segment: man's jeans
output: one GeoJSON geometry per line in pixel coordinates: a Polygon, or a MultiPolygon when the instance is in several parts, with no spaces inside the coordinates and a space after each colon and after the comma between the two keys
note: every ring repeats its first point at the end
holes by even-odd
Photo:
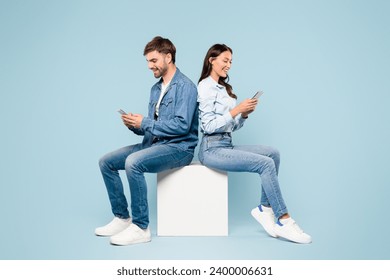
{"type": "Polygon", "coordinates": [[[181,150],[166,144],[163,145],[155,144],[150,147],[142,148],[141,144],[137,144],[122,148],[107,154],[100,159],[99,164],[107,190],[114,216],[124,219],[129,218],[128,204],[123,189],[123,185],[118,170],[125,170],[130,187],[131,201],[132,222],[143,229],[147,228],[149,223],[149,214],[147,196],[147,188],[144,173],[157,173],[169,169],[187,165],[192,161],[193,153],[181,150]]]}
{"type": "Polygon", "coordinates": [[[224,171],[243,172],[251,172],[258,173],[261,178],[261,182],[262,190],[260,203],[265,206],[271,206],[277,218],[288,212],[286,206],[282,197],[278,181],[278,174],[280,159],[279,151],[271,147],[261,145],[251,146],[233,146],[230,133],[220,133],[216,134],[203,136],[199,152],[199,160],[206,166],[224,171]]]}

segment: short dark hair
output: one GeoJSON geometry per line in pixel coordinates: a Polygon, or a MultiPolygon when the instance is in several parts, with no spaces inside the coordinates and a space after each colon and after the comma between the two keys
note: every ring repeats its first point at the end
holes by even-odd
{"type": "Polygon", "coordinates": [[[170,40],[166,38],[162,38],[161,36],[156,36],[148,43],[147,44],[144,49],[144,56],[149,53],[153,51],[157,51],[157,52],[166,54],[170,53],[172,57],[172,63],[175,64],[175,59],[176,49],[174,45],[170,40]]]}

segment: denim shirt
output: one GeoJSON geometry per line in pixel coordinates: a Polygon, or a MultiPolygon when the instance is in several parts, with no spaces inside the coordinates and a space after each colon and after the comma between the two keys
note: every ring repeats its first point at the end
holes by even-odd
{"type": "Polygon", "coordinates": [[[148,111],[148,116],[144,116],[140,129],[130,128],[133,132],[139,135],[144,135],[143,146],[147,147],[153,144],[167,144],[193,153],[198,141],[198,114],[197,89],[194,83],[177,69],[172,79],[160,104],[158,117],[155,121],[155,108],[161,92],[162,79],[154,85],[151,89],[148,111]]]}
{"type": "Polygon", "coordinates": [[[201,132],[205,134],[221,133],[228,132],[230,133],[242,127],[244,123],[245,119],[241,117],[241,114],[233,118],[230,112],[236,105],[236,100],[228,95],[225,87],[219,84],[210,76],[200,81],[198,85],[198,92],[199,112],[201,132]]]}

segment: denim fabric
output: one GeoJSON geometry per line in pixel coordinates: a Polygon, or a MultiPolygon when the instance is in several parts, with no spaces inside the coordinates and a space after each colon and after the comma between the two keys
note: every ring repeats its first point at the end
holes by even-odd
{"type": "Polygon", "coordinates": [[[233,119],[229,111],[236,106],[236,100],[228,95],[225,87],[219,84],[209,76],[201,81],[198,85],[198,98],[199,106],[200,128],[202,133],[207,134],[226,132],[232,132],[242,127],[245,121],[240,114],[233,119]]]}
{"type": "Polygon", "coordinates": [[[99,164],[107,190],[114,216],[125,219],[130,217],[128,209],[128,204],[123,189],[122,181],[121,181],[118,170],[126,170],[126,175],[129,183],[131,199],[132,222],[141,228],[146,229],[149,223],[149,214],[147,196],[147,188],[144,173],[157,173],[169,169],[188,165],[192,160],[194,154],[169,145],[153,145],[147,148],[143,148],[142,143],[121,148],[113,152],[107,154],[100,159],[99,164]]]}
{"type": "Polygon", "coordinates": [[[130,129],[139,135],[144,135],[143,144],[144,147],[150,146],[155,140],[160,144],[171,144],[180,149],[193,152],[198,142],[198,127],[199,119],[198,114],[197,89],[194,83],[183,74],[177,67],[176,72],[169,85],[160,105],[158,118],[155,121],[155,108],[161,92],[161,87],[162,79],[152,87],[150,97],[148,109],[148,116],[144,116],[140,129],[130,129]]]}
{"type": "Polygon", "coordinates": [[[147,228],[149,223],[149,216],[147,196],[147,188],[144,173],[157,173],[169,169],[188,165],[193,158],[198,139],[198,117],[197,88],[191,81],[177,69],[161,102],[159,110],[159,117],[155,119],[155,107],[160,96],[162,79],[151,88],[148,115],[143,118],[140,128],[130,129],[136,134],[144,136],[142,143],[128,146],[107,154],[100,159],[99,164],[109,197],[113,214],[121,219],[130,217],[127,200],[125,196],[121,179],[118,171],[125,169],[130,189],[132,222],[143,229],[147,228]]]}
{"type": "Polygon", "coordinates": [[[281,193],[278,180],[278,175],[280,160],[280,156],[278,151],[271,147],[262,145],[244,146],[233,146],[230,133],[219,133],[221,134],[205,135],[203,136],[199,152],[199,159],[205,166],[225,171],[240,172],[252,172],[260,174],[262,191],[260,204],[267,206],[271,206],[277,218],[288,212],[281,193]]]}

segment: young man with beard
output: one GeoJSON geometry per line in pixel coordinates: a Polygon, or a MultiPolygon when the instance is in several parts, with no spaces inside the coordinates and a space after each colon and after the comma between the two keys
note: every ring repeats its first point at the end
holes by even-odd
{"type": "Polygon", "coordinates": [[[151,89],[148,112],[147,117],[137,113],[128,113],[122,114],[123,123],[134,133],[143,136],[143,142],[128,146],[107,154],[100,159],[99,164],[107,190],[114,218],[111,222],[102,227],[96,228],[95,234],[99,236],[111,236],[110,240],[113,245],[126,245],[151,241],[151,235],[149,227],[149,216],[147,196],[147,188],[144,173],[157,173],[162,171],[187,165],[192,161],[198,140],[198,121],[197,88],[191,80],[181,73],[175,64],[176,49],[170,40],[159,36],[152,39],[145,47],[144,52],[149,68],[159,80],[151,89]],[[118,170],[125,170],[130,189],[131,199],[131,217],[128,209],[128,204],[124,194],[122,182],[119,176],[118,170]]]}

